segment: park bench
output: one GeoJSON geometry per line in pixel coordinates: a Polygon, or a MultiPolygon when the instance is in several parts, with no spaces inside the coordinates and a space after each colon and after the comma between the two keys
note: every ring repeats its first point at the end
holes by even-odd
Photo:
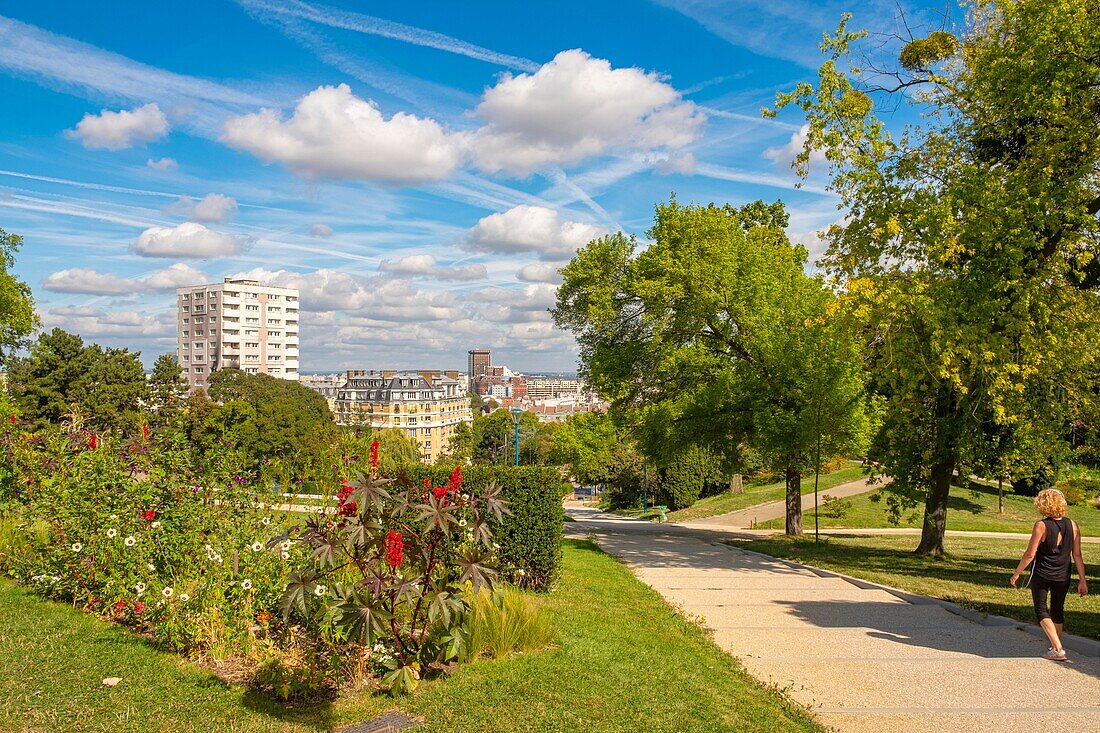
{"type": "Polygon", "coordinates": [[[667,514],[667,506],[663,505],[657,505],[652,508],[659,513],[659,517],[658,521],[663,523],[668,521],[667,514]]]}

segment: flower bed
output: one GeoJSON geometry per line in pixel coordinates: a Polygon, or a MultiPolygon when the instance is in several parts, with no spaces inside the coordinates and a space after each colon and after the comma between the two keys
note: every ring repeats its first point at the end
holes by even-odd
{"type": "Polygon", "coordinates": [[[336,476],[357,474],[339,486],[330,504],[309,515],[288,515],[273,509],[279,489],[271,489],[275,465],[249,469],[230,443],[204,455],[200,465],[177,435],[157,436],[145,426],[130,440],[95,435],[74,420],[65,426],[31,434],[12,424],[0,443],[8,470],[0,558],[4,571],[39,592],[141,630],[167,646],[207,660],[230,660],[242,677],[285,698],[365,680],[395,691],[411,691],[422,675],[439,672],[464,656],[473,593],[493,583],[497,561],[492,529],[508,511],[493,485],[470,494],[457,467],[442,486],[382,477],[376,443],[362,462],[346,455],[334,467],[336,476]]]}

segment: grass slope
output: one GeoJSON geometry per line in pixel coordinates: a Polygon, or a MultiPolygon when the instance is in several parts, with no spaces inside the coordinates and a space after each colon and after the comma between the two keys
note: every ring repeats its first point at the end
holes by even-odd
{"type": "MultiPolygon", "coordinates": [[[[811,537],[791,538],[776,536],[766,539],[730,543],[758,552],[789,559],[916,593],[953,601],[971,608],[1034,623],[1030,591],[1011,589],[1007,582],[1025,547],[1024,541],[985,538],[951,537],[946,538],[947,558],[939,560],[917,556],[912,552],[917,538],[910,536],[823,536],[819,545],[811,537]]],[[[1076,572],[1066,607],[1066,632],[1100,640],[1100,566],[1095,549],[1087,545],[1084,549],[1087,576],[1092,582],[1089,595],[1083,598],[1076,596],[1076,572]]]]}
{"type": "MultiPolygon", "coordinates": [[[[1005,492],[1004,501],[1004,513],[997,514],[997,488],[972,482],[971,489],[953,486],[949,500],[947,525],[950,530],[1030,533],[1032,526],[1040,517],[1034,507],[1032,498],[1005,492]]],[[[857,529],[889,527],[884,503],[871,501],[872,492],[845,499],[852,505],[840,518],[832,518],[819,514],[821,528],[853,528],[857,529]]],[[[1100,536],[1100,511],[1086,504],[1070,507],[1069,516],[1077,522],[1083,535],[1100,536]]],[[[903,515],[901,527],[921,527],[922,506],[903,515]]],[[[784,529],[784,523],[782,519],[761,523],[760,528],[784,529]]],[[[813,528],[813,514],[804,512],[804,526],[813,528]]]]}
{"type": "Polygon", "coordinates": [[[415,696],[397,699],[363,694],[329,704],[289,709],[238,687],[225,685],[203,670],[156,649],[125,629],[98,621],[64,605],[43,601],[9,582],[0,580],[0,731],[230,731],[325,731],[397,708],[428,719],[423,731],[592,731],[821,731],[808,715],[755,682],[709,640],[705,633],[675,613],[655,592],[635,579],[625,567],[585,542],[568,541],[564,552],[564,576],[559,588],[541,600],[556,629],[557,647],[508,660],[485,660],[460,668],[451,678],[425,683],[415,696]],[[102,687],[101,679],[112,675],[124,679],[115,689],[102,687]]]}
{"type": "MultiPolygon", "coordinates": [[[[685,521],[720,515],[761,504],[785,499],[785,483],[781,481],[763,483],[750,481],[745,484],[742,493],[736,494],[725,493],[701,499],[690,507],[668,513],[669,521],[685,521]]],[[[859,464],[853,462],[843,469],[829,473],[823,473],[820,477],[820,489],[822,490],[863,478],[864,474],[859,464]]],[[[658,515],[654,512],[643,514],[640,508],[616,511],[616,513],[639,518],[655,519],[658,515]]],[[[803,477],[802,494],[813,493],[813,478],[812,473],[808,478],[803,477]]]]}

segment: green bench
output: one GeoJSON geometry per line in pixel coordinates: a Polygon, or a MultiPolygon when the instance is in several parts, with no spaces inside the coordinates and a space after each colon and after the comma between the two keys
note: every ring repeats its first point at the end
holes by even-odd
{"type": "Polygon", "coordinates": [[[659,517],[658,522],[668,522],[667,511],[667,505],[657,505],[652,508],[659,513],[659,517]]]}

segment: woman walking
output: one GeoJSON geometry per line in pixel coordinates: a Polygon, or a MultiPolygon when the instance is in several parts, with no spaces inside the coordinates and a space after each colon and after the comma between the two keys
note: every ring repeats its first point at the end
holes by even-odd
{"type": "Polygon", "coordinates": [[[1056,489],[1045,489],[1036,496],[1034,504],[1045,518],[1035,523],[1028,547],[1009,582],[1015,588],[1021,575],[1034,559],[1035,564],[1028,584],[1031,589],[1035,614],[1051,645],[1044,657],[1056,661],[1066,661],[1067,657],[1061,641],[1064,621],[1064,605],[1071,579],[1071,558],[1075,565],[1079,579],[1078,592],[1081,597],[1087,594],[1087,588],[1079,529],[1076,523],[1066,517],[1068,506],[1064,495],[1056,489]]]}

